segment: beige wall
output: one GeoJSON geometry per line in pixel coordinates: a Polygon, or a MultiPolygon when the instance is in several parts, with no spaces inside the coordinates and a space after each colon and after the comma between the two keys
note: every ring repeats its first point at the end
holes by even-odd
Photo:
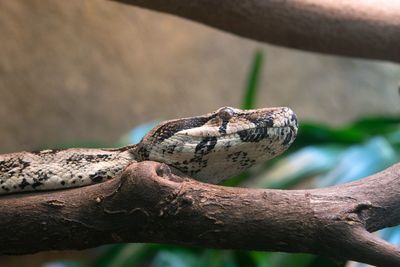
{"type": "Polygon", "coordinates": [[[331,123],[342,123],[363,115],[378,114],[397,114],[400,110],[397,87],[400,75],[400,68],[392,64],[325,56],[274,47],[244,39],[175,17],[107,1],[66,1],[0,1],[0,141],[0,153],[24,149],[31,149],[44,144],[54,144],[84,140],[111,142],[136,124],[157,118],[172,118],[207,112],[223,105],[239,106],[253,52],[260,48],[266,53],[266,63],[258,106],[271,106],[290,105],[299,115],[300,119],[316,120],[331,123]]]}

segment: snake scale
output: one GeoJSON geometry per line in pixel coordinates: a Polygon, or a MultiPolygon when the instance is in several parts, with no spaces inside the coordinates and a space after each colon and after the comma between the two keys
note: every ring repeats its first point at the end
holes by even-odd
{"type": "Polygon", "coordinates": [[[29,191],[51,190],[83,186],[108,180],[120,174],[126,166],[133,162],[149,160],[165,163],[200,181],[212,183],[217,183],[224,179],[231,177],[258,163],[263,162],[280,154],[286,150],[295,139],[298,127],[297,117],[293,111],[286,107],[266,108],[250,110],[243,110],[230,107],[223,107],[214,112],[199,116],[165,121],[153,128],[138,144],[115,149],[98,149],[76,148],[58,150],[51,149],[34,152],[23,152],[0,155],[0,194],[8,194],[29,191]]]}

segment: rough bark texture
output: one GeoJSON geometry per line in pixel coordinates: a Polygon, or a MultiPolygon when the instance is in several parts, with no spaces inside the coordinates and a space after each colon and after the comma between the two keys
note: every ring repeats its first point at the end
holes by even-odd
{"type": "Polygon", "coordinates": [[[400,42],[400,4],[396,1],[358,1],[346,0],[342,1],[330,0],[294,0],[290,1],[262,0],[224,0],[220,1],[200,0],[189,1],[183,0],[115,0],[122,2],[143,7],[173,14],[206,24],[241,36],[268,43],[305,50],[340,55],[393,61],[400,62],[400,50],[397,46],[400,42]]]}
{"type": "Polygon", "coordinates": [[[278,190],[233,188],[201,183],[172,173],[168,166],[153,162],[143,162],[130,165],[121,177],[99,184],[75,189],[29,194],[19,194],[0,197],[0,254],[23,254],[46,250],[83,249],[111,243],[130,242],[163,243],[223,248],[315,253],[339,259],[349,259],[381,266],[400,266],[400,250],[368,233],[400,223],[400,163],[380,173],[356,182],[322,189],[304,190],[278,190]]]}

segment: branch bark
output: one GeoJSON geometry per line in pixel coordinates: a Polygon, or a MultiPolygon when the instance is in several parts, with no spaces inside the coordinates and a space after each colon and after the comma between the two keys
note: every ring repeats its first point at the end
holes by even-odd
{"type": "Polygon", "coordinates": [[[345,260],[349,259],[381,266],[400,266],[400,250],[388,243],[373,236],[370,232],[400,223],[400,163],[384,171],[356,182],[322,189],[304,190],[280,190],[233,188],[202,183],[179,175],[166,165],[154,162],[143,162],[130,165],[121,177],[99,184],[75,189],[29,194],[19,194],[0,197],[0,254],[23,254],[46,250],[83,249],[111,243],[130,242],[163,243],[221,248],[314,253],[345,260]]]}
{"type": "Polygon", "coordinates": [[[224,0],[220,1],[200,0],[114,0],[129,4],[169,13],[202,23],[229,32],[248,38],[281,46],[331,54],[400,62],[400,50],[398,46],[400,39],[400,5],[398,1],[358,1],[346,0],[342,1],[330,0],[294,0],[290,1],[256,0],[224,0]]]}

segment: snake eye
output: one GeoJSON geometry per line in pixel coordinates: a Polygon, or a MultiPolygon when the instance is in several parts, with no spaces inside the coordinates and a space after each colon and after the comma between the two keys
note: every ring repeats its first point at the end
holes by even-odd
{"type": "Polygon", "coordinates": [[[230,119],[234,116],[235,112],[230,108],[227,107],[223,108],[218,111],[218,115],[222,120],[226,121],[230,119]]]}

